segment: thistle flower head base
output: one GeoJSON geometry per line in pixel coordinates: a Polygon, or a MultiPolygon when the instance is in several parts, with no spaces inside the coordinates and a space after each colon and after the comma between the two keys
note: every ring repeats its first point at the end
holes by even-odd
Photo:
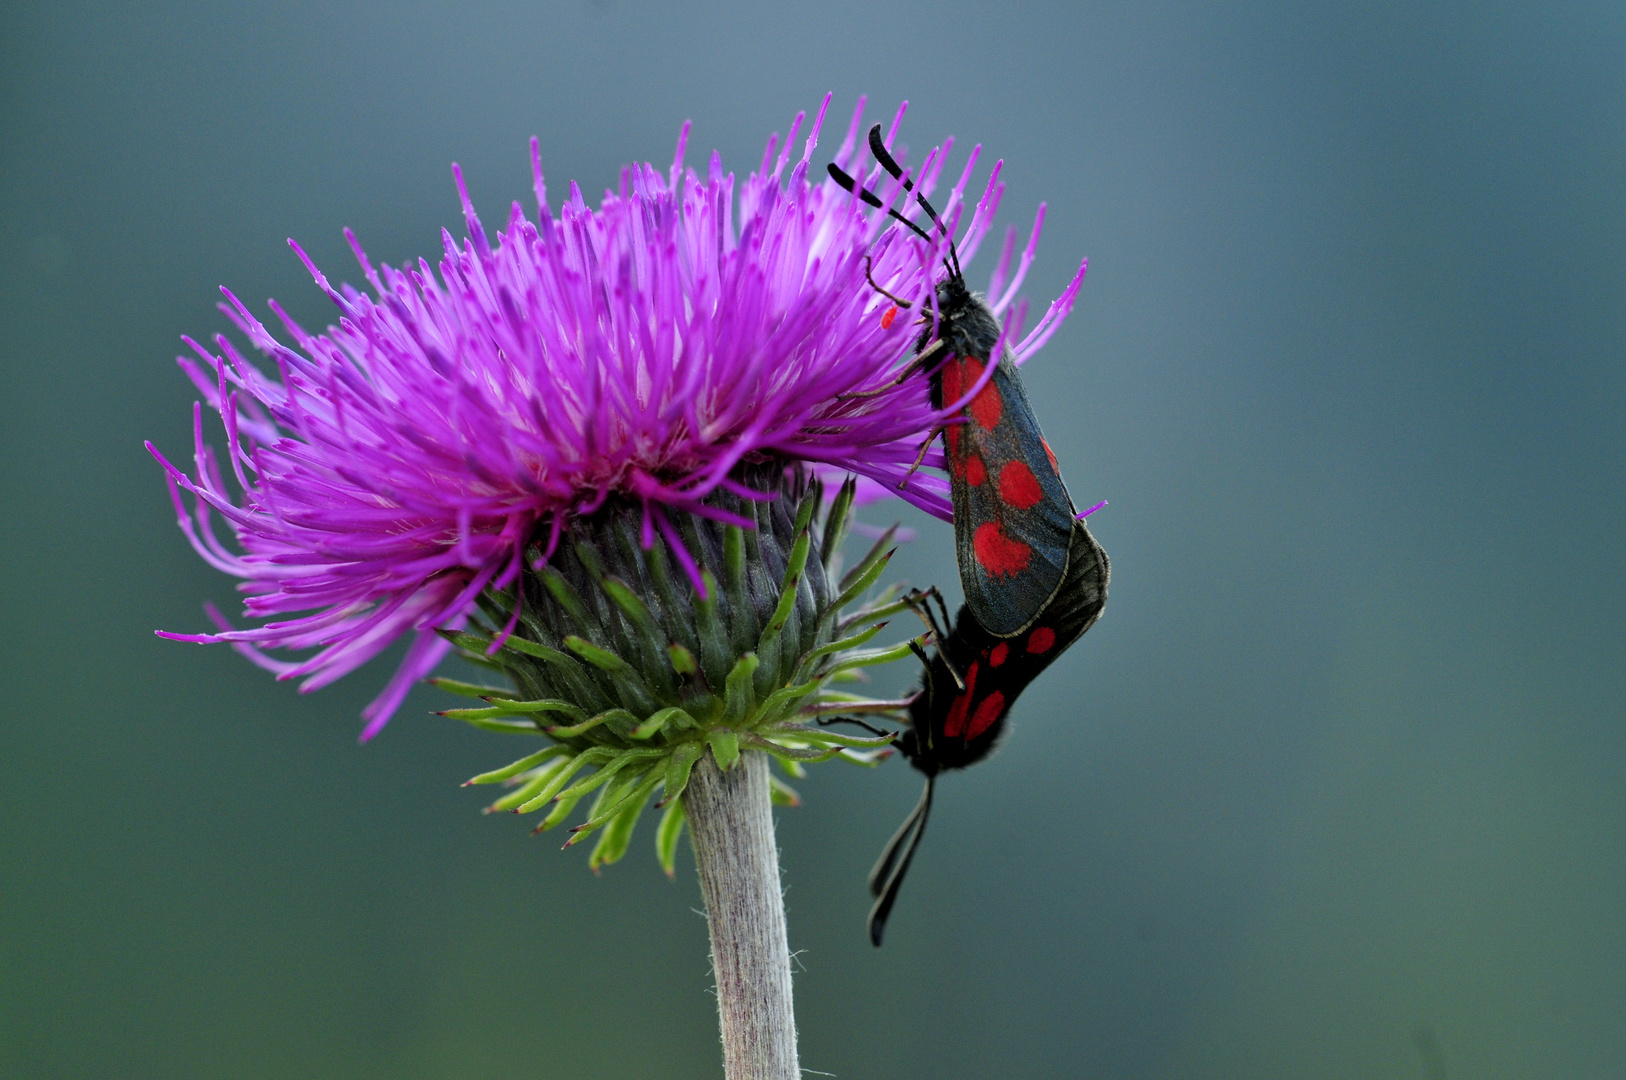
{"type": "MultiPolygon", "coordinates": [[[[547,737],[551,744],[468,782],[510,786],[488,809],[546,813],[536,831],[561,825],[587,795],[594,800],[566,846],[598,831],[591,867],[619,860],[645,807],[657,793],[665,813],[656,835],[659,857],[670,874],[682,820],[680,797],[695,763],[708,748],[725,770],[748,748],[767,752],[798,776],[803,764],[836,758],[871,765],[889,753],[890,736],[854,737],[819,725],[818,720],[844,711],[896,713],[898,705],[836,690],[861,668],[911,656],[911,645],[865,648],[902,606],[893,589],[870,595],[895,550],[888,532],[851,569],[842,569],[840,551],[849,524],[856,482],[848,480],[825,508],[822,484],[801,467],[769,463],[737,469],[733,483],[707,500],[708,514],[680,515],[671,526],[674,543],[650,534],[638,504],[613,499],[575,526],[546,562],[522,575],[514,590],[487,589],[471,627],[444,635],[468,661],[508,676],[512,690],[434,679],[444,689],[485,699],[486,705],[444,713],[488,730],[547,737]]],[[[775,776],[776,798],[795,803],[796,792],[775,776]]]]}

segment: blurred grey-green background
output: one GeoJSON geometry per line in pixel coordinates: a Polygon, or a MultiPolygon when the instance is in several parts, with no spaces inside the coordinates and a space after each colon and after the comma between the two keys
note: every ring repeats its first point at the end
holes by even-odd
{"type": "MultiPolygon", "coordinates": [[[[1048,303],[1085,253],[1092,267],[1074,319],[1027,370],[1030,391],[1080,504],[1112,501],[1093,521],[1116,570],[1106,619],[1021,700],[1010,742],[990,764],[949,780],[883,951],[865,942],[863,873],[919,790],[906,767],[819,769],[780,823],[805,1067],[842,1078],[1581,1078],[1626,1076],[1626,735],[1621,624],[1626,393],[1626,9],[1619,4],[978,4],[652,5],[605,1],[498,5],[17,3],[0,13],[0,386],[5,713],[0,734],[0,1075],[9,1078],[682,1078],[720,1075],[703,924],[690,864],[669,884],[642,839],[601,878],[456,786],[512,747],[427,714],[439,699],[420,690],[379,740],[357,747],[358,711],[388,674],[381,664],[305,697],[226,651],[158,641],[153,628],[204,629],[200,601],[234,595],[184,544],[144,437],[185,456],[193,391],[172,363],[181,335],[217,332],[216,286],[320,324],[331,311],[283,242],[296,236],[333,276],[356,278],[339,229],[353,225],[375,259],[435,254],[440,226],[461,228],[448,163],[459,160],[488,222],[529,192],[526,138],[540,135],[549,180],[602,191],[626,159],[667,162],[681,121],[694,119],[691,162],[715,148],[743,174],[769,134],[833,89],[838,125],[862,91],[878,117],[910,98],[906,140],[921,148],[950,132],[1007,160],[1006,219],[1025,227],[1040,199],[1051,209],[1029,296],[1048,303]]],[[[914,581],[955,581],[948,528],[908,515],[923,534],[898,565],[914,581]]]]}

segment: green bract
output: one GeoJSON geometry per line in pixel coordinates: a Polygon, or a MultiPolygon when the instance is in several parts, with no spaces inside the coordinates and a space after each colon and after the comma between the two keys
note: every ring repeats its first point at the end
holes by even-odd
{"type": "MultiPolygon", "coordinates": [[[[871,765],[885,755],[889,738],[855,738],[817,726],[817,719],[847,712],[896,714],[901,704],[831,690],[831,684],[855,680],[857,669],[910,656],[910,642],[887,648],[863,648],[904,605],[892,588],[847,611],[870,592],[894,552],[889,530],[854,567],[842,574],[839,552],[852,508],[854,485],[849,479],[823,514],[822,485],[766,465],[735,474],[743,486],[779,496],[764,502],[727,493],[706,503],[756,523],[753,530],[690,514],[677,519],[685,547],[706,586],[704,598],[658,534],[646,551],[642,508],[614,503],[577,522],[546,566],[521,577],[523,595],[488,589],[471,630],[446,633],[468,661],[508,676],[511,689],[438,678],[432,683],[488,704],[443,713],[486,730],[545,737],[551,744],[467,782],[509,785],[489,811],[547,812],[536,832],[564,823],[581,799],[592,800],[566,847],[595,831],[600,835],[589,861],[593,869],[622,857],[642,810],[657,792],[665,812],[656,834],[657,854],[670,875],[683,822],[681,795],[692,767],[708,747],[726,770],[745,748],[766,751],[797,777],[803,763],[836,758],[871,765]],[[514,633],[493,653],[489,647],[512,617],[517,598],[521,608],[514,633]]],[[[796,793],[775,777],[775,800],[794,805],[796,793]]]]}

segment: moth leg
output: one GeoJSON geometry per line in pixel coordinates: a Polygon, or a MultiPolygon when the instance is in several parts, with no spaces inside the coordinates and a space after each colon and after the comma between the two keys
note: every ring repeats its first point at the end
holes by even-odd
{"type": "Polygon", "coordinates": [[[872,261],[870,256],[865,254],[865,274],[867,282],[877,292],[886,297],[899,307],[905,309],[912,308],[912,304],[897,297],[877,284],[872,277],[872,261]]]}
{"type": "Polygon", "coordinates": [[[839,723],[851,724],[859,727],[878,737],[896,736],[897,732],[881,729],[855,717],[837,716],[839,717],[821,718],[815,722],[821,726],[827,726],[839,723]]]}
{"type": "Polygon", "coordinates": [[[893,381],[878,389],[870,391],[841,393],[835,396],[839,400],[859,399],[880,396],[898,387],[926,366],[928,360],[945,346],[943,341],[938,339],[917,355],[913,359],[893,381]]]}
{"type": "Polygon", "coordinates": [[[945,630],[952,628],[952,621],[949,616],[942,594],[937,587],[933,586],[927,589],[924,594],[936,600],[942,619],[942,624],[945,630]]]}
{"type": "Polygon", "coordinates": [[[939,434],[943,433],[944,429],[940,425],[931,432],[921,445],[916,458],[904,477],[897,486],[899,490],[903,489],[911,475],[920,468],[927,453],[939,434]]]}
{"type": "Polygon", "coordinates": [[[921,366],[918,358],[909,364],[897,378],[880,388],[872,391],[852,392],[847,392],[836,395],[837,400],[846,400],[876,397],[887,393],[899,386],[918,371],[921,366]]]}
{"type": "Polygon", "coordinates": [[[912,589],[905,599],[916,612],[940,638],[948,638],[952,624],[943,596],[935,585],[924,589],[912,589]],[[926,603],[930,600],[935,600],[941,615],[941,622],[926,603]]]}
{"type": "MultiPolygon", "coordinates": [[[[939,656],[960,690],[965,690],[964,680],[951,659],[944,650],[943,643],[949,639],[951,626],[944,601],[938,588],[933,586],[925,590],[913,590],[905,599],[911,609],[926,625],[933,635],[939,656]],[[943,620],[940,625],[929,605],[929,600],[935,598],[942,612],[943,620]]],[[[916,652],[924,658],[923,652],[917,648],[916,652]]]]}
{"type": "Polygon", "coordinates": [[[938,352],[946,348],[946,343],[942,338],[936,338],[917,354],[916,361],[923,365],[929,360],[938,352]]]}

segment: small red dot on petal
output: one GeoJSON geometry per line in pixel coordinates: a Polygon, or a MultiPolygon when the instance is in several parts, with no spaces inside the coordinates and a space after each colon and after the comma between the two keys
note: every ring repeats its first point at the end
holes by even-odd
{"type": "Polygon", "coordinates": [[[889,329],[893,322],[899,310],[895,305],[888,308],[881,318],[881,325],[882,329],[889,329]]]}

